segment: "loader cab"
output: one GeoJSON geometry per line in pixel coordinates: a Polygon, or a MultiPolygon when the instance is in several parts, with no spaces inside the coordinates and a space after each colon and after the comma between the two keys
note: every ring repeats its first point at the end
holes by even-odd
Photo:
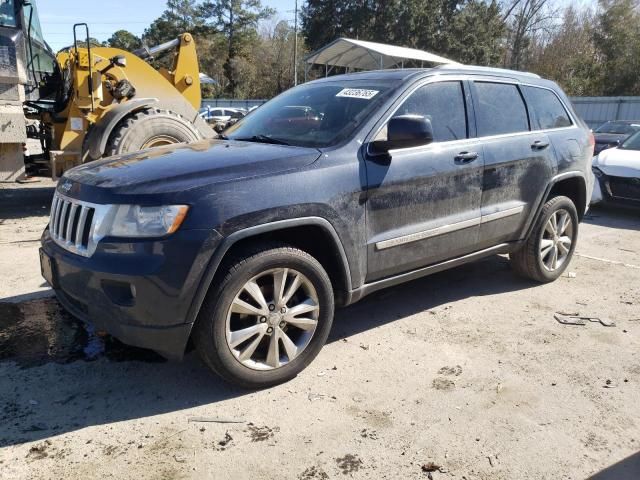
{"type": "Polygon", "coordinates": [[[22,85],[24,89],[24,101],[36,101],[53,94],[59,76],[54,53],[44,39],[35,0],[0,0],[0,73],[1,83],[9,83],[13,85],[22,85]]]}
{"type": "Polygon", "coordinates": [[[60,83],[60,76],[54,52],[44,39],[37,7],[35,0],[7,0],[15,4],[25,37],[26,68],[29,81],[25,92],[27,101],[55,100],[55,95],[60,83]]]}

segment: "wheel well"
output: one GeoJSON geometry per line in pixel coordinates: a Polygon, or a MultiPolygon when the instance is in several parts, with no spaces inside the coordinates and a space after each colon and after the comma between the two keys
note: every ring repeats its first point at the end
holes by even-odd
{"type": "Polygon", "coordinates": [[[579,177],[572,177],[567,179],[561,180],[553,186],[548,196],[548,199],[558,196],[565,196],[571,199],[575,205],[577,210],[579,220],[582,220],[585,212],[586,204],[586,188],[584,180],[579,177]]]}
{"type": "Polygon", "coordinates": [[[334,237],[323,227],[316,225],[305,225],[301,226],[290,227],[262,233],[242,239],[234,243],[224,255],[216,276],[224,274],[226,260],[235,257],[239,253],[247,250],[256,245],[274,242],[280,242],[285,243],[304,251],[311,255],[320,262],[330,278],[336,297],[336,304],[341,304],[345,302],[349,286],[348,274],[343,261],[339,248],[336,244],[334,237]]]}

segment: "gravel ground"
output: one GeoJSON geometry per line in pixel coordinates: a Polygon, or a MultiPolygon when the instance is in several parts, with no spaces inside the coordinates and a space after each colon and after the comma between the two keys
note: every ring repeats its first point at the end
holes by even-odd
{"type": "Polygon", "coordinates": [[[330,341],[313,364],[292,382],[256,393],[229,387],[208,371],[192,352],[183,363],[168,363],[148,351],[126,347],[108,338],[99,338],[62,312],[39,276],[37,240],[46,222],[47,191],[27,195],[31,202],[5,202],[0,217],[0,473],[1,479],[64,479],[123,478],[152,479],[317,479],[340,478],[404,479],[588,479],[640,479],[640,246],[640,215],[599,209],[591,212],[582,227],[577,252],[567,274],[553,284],[541,286],[514,277],[505,257],[498,256],[381,292],[349,308],[338,311],[330,341]],[[615,327],[592,321],[583,326],[563,325],[554,320],[555,312],[576,313],[615,322],[615,327]]]}

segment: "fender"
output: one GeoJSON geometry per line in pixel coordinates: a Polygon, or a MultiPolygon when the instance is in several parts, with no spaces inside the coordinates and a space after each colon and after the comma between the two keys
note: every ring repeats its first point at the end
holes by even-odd
{"type": "Polygon", "coordinates": [[[225,255],[234,244],[241,240],[260,234],[294,227],[314,225],[323,228],[331,237],[340,255],[341,264],[347,283],[347,293],[352,290],[351,273],[345,250],[341,241],[333,225],[326,219],[319,217],[304,217],[272,222],[251,227],[237,231],[225,238],[216,249],[199,283],[198,288],[188,312],[186,321],[191,324],[195,322],[211,283],[225,255]]]}
{"type": "Polygon", "coordinates": [[[101,118],[100,121],[93,126],[87,135],[87,149],[88,155],[91,160],[96,160],[101,158],[105,151],[108,140],[115,126],[126,116],[140,110],[151,107],[159,101],[157,98],[140,98],[122,103],[114,107],[101,118]]]}
{"type": "MultiPolygon", "coordinates": [[[[531,218],[524,238],[528,238],[535,225],[535,221],[539,216],[546,201],[551,191],[555,185],[561,181],[571,178],[575,178],[577,177],[581,178],[584,183],[585,193],[587,189],[587,183],[583,172],[577,171],[569,171],[557,175],[551,178],[543,195],[536,209],[534,214],[531,218]]],[[[586,197],[588,207],[589,199],[590,198],[586,197]]]]}

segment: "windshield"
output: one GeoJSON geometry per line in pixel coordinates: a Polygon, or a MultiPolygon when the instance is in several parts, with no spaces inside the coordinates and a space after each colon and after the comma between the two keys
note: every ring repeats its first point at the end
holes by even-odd
{"type": "Polygon", "coordinates": [[[639,150],[640,152],[640,131],[639,131],[633,135],[626,140],[622,144],[619,148],[621,149],[630,150],[639,150]]]}
{"type": "Polygon", "coordinates": [[[0,26],[11,27],[17,27],[17,22],[14,5],[14,0],[0,0],[0,26]]]}
{"type": "Polygon", "coordinates": [[[306,84],[287,91],[262,106],[225,131],[225,137],[236,140],[254,141],[319,148],[324,148],[337,144],[350,136],[388,96],[397,82],[373,80],[343,80],[339,81],[306,84]]]}
{"type": "Polygon", "coordinates": [[[640,130],[640,124],[632,124],[620,122],[607,122],[596,129],[596,133],[619,134],[631,134],[635,132],[640,130]]]}

